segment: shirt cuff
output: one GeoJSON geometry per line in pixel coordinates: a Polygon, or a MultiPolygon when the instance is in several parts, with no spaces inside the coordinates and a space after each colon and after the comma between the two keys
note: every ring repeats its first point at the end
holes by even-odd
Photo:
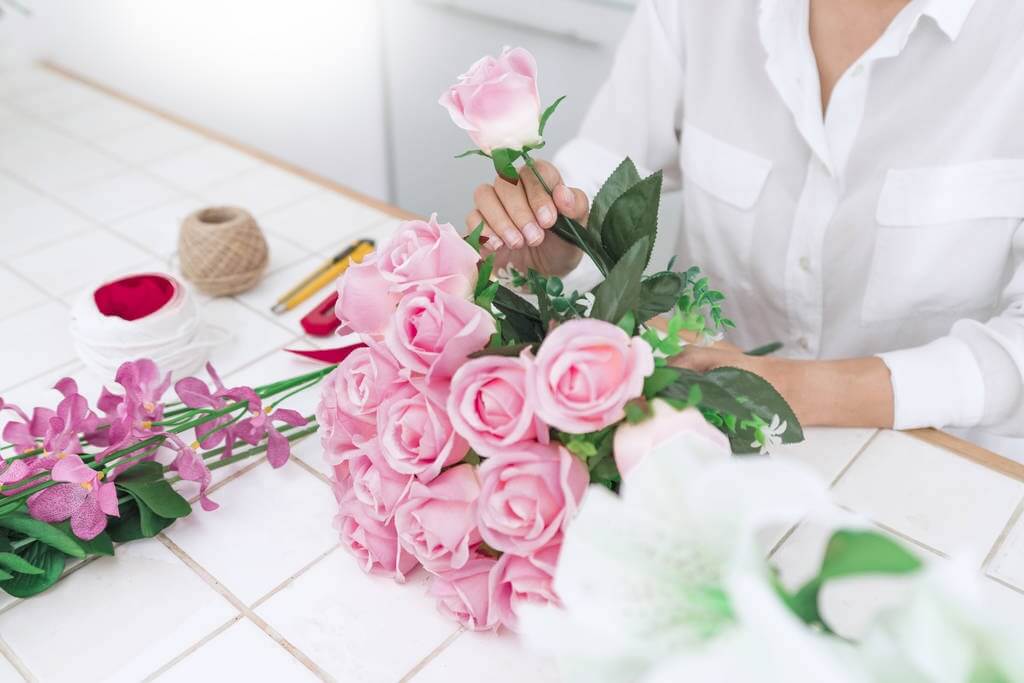
{"type": "Polygon", "coordinates": [[[923,346],[878,354],[890,370],[894,402],[894,429],[901,430],[926,427],[971,426],[979,423],[984,412],[984,379],[977,361],[966,342],[953,337],[944,337],[923,346]]]}

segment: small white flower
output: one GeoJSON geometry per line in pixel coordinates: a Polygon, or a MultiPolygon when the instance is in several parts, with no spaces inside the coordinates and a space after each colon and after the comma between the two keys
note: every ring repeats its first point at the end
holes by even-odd
{"type": "Polygon", "coordinates": [[[769,454],[782,444],[782,437],[788,429],[788,422],[783,420],[777,414],[773,416],[770,424],[762,427],[757,430],[757,439],[751,443],[751,447],[760,449],[760,454],[769,454]]]}
{"type": "Polygon", "coordinates": [[[494,271],[494,276],[497,282],[506,287],[511,289],[515,289],[514,281],[515,277],[510,266],[505,266],[494,271]]]}
{"type": "Polygon", "coordinates": [[[585,302],[584,306],[583,317],[589,317],[593,308],[596,298],[593,293],[588,291],[582,295],[581,299],[585,302]]]}

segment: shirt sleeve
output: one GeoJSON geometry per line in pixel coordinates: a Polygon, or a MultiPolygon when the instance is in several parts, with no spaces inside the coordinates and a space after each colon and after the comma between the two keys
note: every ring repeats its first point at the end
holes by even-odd
{"type": "Polygon", "coordinates": [[[679,0],[641,0],[617,49],[610,75],[598,92],[585,118],[578,135],[559,150],[554,159],[567,184],[581,189],[592,197],[623,158],[629,155],[643,175],[658,170],[664,171],[666,189],[680,186],[679,158],[684,62],[681,10],[679,0]]]}
{"type": "Polygon", "coordinates": [[[1002,313],[986,322],[965,319],[955,323],[948,335],[923,346],[879,354],[890,370],[895,404],[894,429],[907,429],[925,427],[985,427],[987,431],[1011,437],[1024,437],[1024,222],[1017,229],[1013,243],[1014,275],[1004,291],[1002,313]]]}

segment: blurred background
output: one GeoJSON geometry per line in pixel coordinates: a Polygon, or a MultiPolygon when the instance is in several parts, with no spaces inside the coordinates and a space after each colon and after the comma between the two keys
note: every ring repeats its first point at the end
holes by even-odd
{"type": "Polygon", "coordinates": [[[535,54],[540,65],[541,96],[545,104],[564,94],[568,96],[549,129],[548,154],[573,135],[609,66],[616,43],[629,18],[634,0],[520,0],[516,3],[469,0],[293,0],[289,2],[221,0],[0,0],[0,64],[41,60],[324,177],[422,215],[433,211],[461,228],[474,186],[494,175],[485,159],[452,159],[469,144],[436,101],[441,91],[482,54],[498,52],[503,45],[523,45],[535,54]]]}

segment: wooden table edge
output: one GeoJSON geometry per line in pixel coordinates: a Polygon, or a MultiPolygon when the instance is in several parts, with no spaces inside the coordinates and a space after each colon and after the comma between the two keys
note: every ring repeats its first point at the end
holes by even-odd
{"type": "MultiPolygon", "coordinates": [[[[416,219],[420,216],[365,194],[273,156],[252,146],[242,143],[216,131],[160,109],[53,62],[44,60],[39,63],[43,68],[93,88],[134,106],[269,164],[359,202],[376,210],[402,220],[416,219]]],[[[978,464],[1024,482],[1024,465],[941,430],[928,428],[905,431],[908,435],[949,451],[978,464]]]]}

